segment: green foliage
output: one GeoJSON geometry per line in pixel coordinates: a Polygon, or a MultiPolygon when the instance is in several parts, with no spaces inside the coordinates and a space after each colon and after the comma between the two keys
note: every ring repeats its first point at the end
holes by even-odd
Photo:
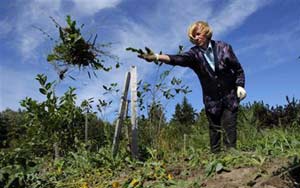
{"type": "Polygon", "coordinates": [[[15,188],[13,187],[24,188],[30,185],[34,188],[39,187],[49,187],[47,183],[39,177],[38,171],[42,167],[40,166],[42,159],[33,156],[30,150],[30,144],[24,143],[22,147],[16,148],[7,152],[0,151],[0,155],[1,159],[0,164],[0,186],[6,188],[15,188]],[[21,149],[26,147],[28,149],[21,149]]]}
{"type": "Polygon", "coordinates": [[[76,133],[76,129],[80,124],[80,122],[83,122],[83,118],[81,114],[82,110],[78,108],[76,108],[75,103],[76,96],[74,93],[75,89],[71,88],[60,98],[56,97],[54,93],[54,82],[50,83],[49,81],[47,84],[47,77],[44,75],[38,75],[36,79],[38,80],[41,86],[39,89],[40,93],[46,96],[46,101],[39,103],[31,98],[27,98],[21,102],[21,106],[23,106],[26,110],[25,114],[26,118],[26,122],[28,129],[28,136],[31,138],[32,142],[39,144],[44,142],[47,143],[47,147],[43,144],[45,148],[50,151],[53,144],[59,142],[59,145],[66,149],[70,147],[74,146],[74,140],[76,133]]]}
{"type": "Polygon", "coordinates": [[[186,93],[192,92],[190,91],[188,86],[182,84],[181,80],[174,77],[173,77],[169,83],[168,79],[170,74],[172,70],[167,70],[160,72],[160,67],[158,67],[156,77],[155,83],[152,84],[147,82],[142,82],[142,80],[138,82],[138,89],[139,105],[141,109],[141,110],[145,109],[145,98],[149,97],[152,101],[153,104],[154,100],[156,103],[160,103],[165,99],[167,100],[174,99],[176,95],[180,94],[181,93],[188,94],[186,93]]]}
{"type": "MultiPolygon", "coordinates": [[[[47,82],[47,77],[44,75],[38,75],[36,79],[38,80],[41,86],[39,89],[40,93],[46,97],[46,100],[42,102],[38,102],[30,98],[27,98],[20,103],[25,109],[25,123],[27,127],[27,138],[30,142],[35,143],[37,149],[41,150],[47,153],[51,153],[54,144],[57,144],[61,150],[62,156],[65,152],[74,150],[76,147],[76,140],[82,140],[84,136],[83,132],[84,118],[84,111],[91,109],[92,98],[84,101],[81,105],[81,108],[76,106],[76,99],[75,88],[70,88],[62,97],[57,97],[54,92],[55,82],[47,82]]],[[[102,135],[104,135],[103,124],[98,129],[102,126],[102,135]]],[[[96,118],[91,113],[90,118],[96,118]]],[[[105,141],[105,137],[100,139],[105,141]]]]}
{"type": "MultiPolygon", "coordinates": [[[[247,111],[252,111],[252,120],[258,122],[261,128],[262,127],[283,126],[283,127],[288,126],[299,126],[300,124],[300,101],[299,101],[294,98],[293,97],[291,101],[288,95],[286,98],[287,104],[283,106],[278,105],[275,107],[267,105],[262,102],[255,102],[251,105],[246,106],[247,111]]],[[[245,116],[245,120],[246,119],[250,117],[245,116]]]]}
{"type": "Polygon", "coordinates": [[[4,117],[3,116],[1,112],[0,117],[0,148],[3,148],[8,146],[7,140],[8,138],[8,127],[9,127],[7,123],[7,119],[4,117]]]}
{"type": "MultiPolygon", "coordinates": [[[[25,109],[22,114],[20,125],[24,124],[23,133],[12,141],[16,143],[4,151],[0,150],[0,186],[5,188],[24,187],[60,187],[62,182],[67,180],[66,176],[72,177],[74,173],[82,174],[83,170],[89,171],[93,168],[103,165],[112,169],[120,168],[120,160],[118,162],[108,158],[109,154],[104,152],[97,153],[102,146],[107,145],[107,140],[104,129],[108,124],[100,121],[93,113],[87,113],[90,120],[90,142],[86,145],[82,145],[80,140],[83,140],[84,112],[91,109],[92,98],[83,101],[80,108],[76,106],[76,99],[75,88],[71,88],[62,96],[58,98],[55,94],[55,82],[48,82],[45,75],[39,74],[36,78],[40,85],[39,92],[45,96],[45,101],[39,102],[28,97],[20,103],[25,109]],[[65,157],[54,161],[54,166],[49,165],[49,161],[44,159],[53,158],[53,145],[58,145],[60,157],[65,157]],[[62,169],[66,165],[70,165],[70,172],[62,175],[62,169]],[[85,147],[91,149],[93,153],[88,152],[85,147]],[[72,164],[67,162],[73,161],[72,164]]],[[[1,113],[1,120],[6,118],[6,122],[15,121],[10,115],[14,113],[7,110],[1,113]]]]}
{"type": "Polygon", "coordinates": [[[213,175],[211,174],[222,172],[220,171],[224,170],[224,167],[222,163],[223,162],[221,162],[217,160],[212,161],[214,162],[209,163],[206,167],[205,172],[207,177],[213,175]]]}
{"type": "MultiPolygon", "coordinates": [[[[111,149],[108,143],[104,143],[98,150],[95,146],[92,150],[78,140],[74,150],[64,148],[60,148],[65,151],[63,156],[57,160],[53,160],[41,155],[42,158],[31,153],[37,153],[36,144],[28,139],[18,148],[0,153],[1,157],[0,178],[0,186],[5,187],[64,187],[68,188],[75,187],[168,187],[201,187],[202,181],[215,175],[235,168],[255,166],[263,171],[265,164],[276,158],[287,158],[294,157],[290,164],[278,171],[279,175],[289,178],[298,177],[296,174],[299,166],[299,155],[300,151],[299,136],[300,127],[292,126],[263,129],[255,117],[253,111],[245,107],[241,107],[241,114],[239,114],[239,130],[238,150],[234,150],[223,152],[217,155],[209,153],[209,144],[208,129],[204,111],[201,112],[195,124],[187,135],[187,149],[183,153],[183,138],[178,136],[181,132],[174,126],[167,126],[161,127],[160,141],[158,149],[151,149],[145,146],[144,155],[144,161],[132,161],[124,147],[121,147],[120,155],[113,159],[111,153],[111,149]],[[195,171],[199,172],[198,177],[193,177],[195,171]],[[179,175],[175,170],[181,168],[179,175]],[[199,169],[203,169],[201,174],[199,169]],[[242,115],[243,113],[247,119],[242,115]]],[[[46,91],[45,97],[49,91],[45,86],[48,82],[43,75],[39,75],[40,81],[46,91]]],[[[88,105],[88,99],[82,107],[82,113],[88,105]]],[[[97,118],[93,115],[89,113],[89,119],[94,119],[97,123],[97,118]]],[[[140,136],[141,144],[147,139],[140,136]]],[[[147,121],[141,119],[140,127],[147,121]]],[[[61,97],[57,99],[57,104],[61,100],[61,97]]],[[[35,103],[38,106],[43,103],[35,103]]],[[[68,97],[64,97],[66,101],[68,97]]],[[[24,115],[28,115],[26,111],[24,115]]]]}
{"type": "Polygon", "coordinates": [[[150,156],[147,161],[143,162],[144,163],[138,162],[131,162],[131,165],[139,169],[135,171],[126,179],[127,180],[123,183],[122,187],[126,188],[137,187],[164,187],[173,185],[176,183],[171,179],[173,178],[171,174],[167,172],[166,166],[166,162],[162,160],[159,159],[158,155],[159,155],[157,150],[154,150],[147,148],[147,152],[151,155],[150,156]]]}

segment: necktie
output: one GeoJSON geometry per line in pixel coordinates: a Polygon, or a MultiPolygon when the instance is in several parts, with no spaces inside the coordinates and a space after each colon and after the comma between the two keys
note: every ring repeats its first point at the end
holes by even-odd
{"type": "Polygon", "coordinates": [[[207,51],[205,53],[206,59],[213,70],[215,70],[215,64],[214,59],[213,52],[211,47],[208,47],[207,51]]]}

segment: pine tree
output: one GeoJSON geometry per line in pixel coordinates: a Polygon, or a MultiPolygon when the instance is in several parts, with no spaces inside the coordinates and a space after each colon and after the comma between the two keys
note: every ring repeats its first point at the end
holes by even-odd
{"type": "Polygon", "coordinates": [[[182,111],[181,106],[178,102],[178,104],[176,104],[175,109],[175,113],[174,113],[172,118],[171,121],[174,122],[180,122],[182,118],[183,114],[182,116],[182,111]]]}
{"type": "Polygon", "coordinates": [[[190,103],[188,103],[188,101],[186,97],[184,97],[182,102],[181,104],[177,104],[175,108],[175,112],[172,117],[171,122],[177,122],[183,125],[190,125],[195,123],[196,115],[195,111],[190,103]]]}
{"type": "Polygon", "coordinates": [[[195,123],[195,119],[196,113],[194,109],[190,103],[188,103],[188,101],[186,97],[184,96],[181,109],[182,111],[182,116],[181,123],[186,124],[193,124],[195,123]]]}

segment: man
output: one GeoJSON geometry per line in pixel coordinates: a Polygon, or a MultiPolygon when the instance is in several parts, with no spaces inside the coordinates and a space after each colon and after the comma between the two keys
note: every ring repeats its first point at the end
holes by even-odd
{"type": "Polygon", "coordinates": [[[138,55],[139,57],[148,61],[148,62],[159,61],[172,65],[177,65],[191,68],[197,75],[200,81],[202,87],[203,97],[206,113],[209,123],[210,146],[213,153],[218,153],[221,149],[221,144],[222,126],[224,130],[223,141],[226,148],[236,148],[237,132],[236,128],[237,120],[237,113],[239,101],[246,97],[246,92],[244,88],[245,82],[244,72],[238,60],[233,51],[232,47],[224,42],[211,40],[212,34],[212,30],[206,22],[202,21],[194,22],[189,28],[188,31],[189,40],[196,45],[188,51],[180,55],[155,54],[151,53],[138,55]]]}

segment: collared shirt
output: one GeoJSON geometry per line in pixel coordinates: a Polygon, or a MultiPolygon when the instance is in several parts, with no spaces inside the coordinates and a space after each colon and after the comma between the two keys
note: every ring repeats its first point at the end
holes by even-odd
{"type": "Polygon", "coordinates": [[[209,44],[206,50],[203,50],[203,53],[205,58],[210,66],[213,70],[214,72],[215,70],[215,60],[213,51],[212,46],[210,41],[209,44]]]}

